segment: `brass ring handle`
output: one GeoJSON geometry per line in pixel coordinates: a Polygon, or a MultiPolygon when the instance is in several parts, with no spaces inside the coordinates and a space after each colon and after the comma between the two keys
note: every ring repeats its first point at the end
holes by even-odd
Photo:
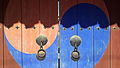
{"type": "Polygon", "coordinates": [[[40,59],[40,61],[45,59],[46,55],[46,54],[45,50],[41,49],[40,49],[37,54],[36,57],[39,61],[40,59]]]}
{"type": "Polygon", "coordinates": [[[74,47],[74,51],[72,51],[71,55],[71,59],[74,61],[78,61],[80,58],[80,53],[77,49],[78,47],[81,43],[82,42],[80,37],[76,35],[75,35],[71,37],[70,40],[70,44],[74,47]]]}
{"type": "Polygon", "coordinates": [[[46,37],[42,35],[41,35],[36,39],[36,43],[40,46],[40,48],[37,53],[36,58],[41,61],[42,60],[44,60],[46,56],[46,52],[43,48],[43,46],[47,44],[48,40],[47,37],[46,37]]]}
{"type": "Polygon", "coordinates": [[[71,59],[74,61],[78,61],[80,58],[80,52],[76,50],[77,51],[73,51],[71,54],[71,59]]]}

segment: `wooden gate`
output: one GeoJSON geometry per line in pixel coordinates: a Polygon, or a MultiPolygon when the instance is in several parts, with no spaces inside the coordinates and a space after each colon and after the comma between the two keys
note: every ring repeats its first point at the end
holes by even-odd
{"type": "Polygon", "coordinates": [[[0,68],[119,68],[120,66],[119,58],[120,32],[120,28],[118,24],[110,24],[114,21],[111,21],[111,15],[108,10],[104,1],[100,0],[47,0],[0,0],[0,54],[0,68]],[[42,55],[42,59],[41,61],[41,57],[42,55]]]}

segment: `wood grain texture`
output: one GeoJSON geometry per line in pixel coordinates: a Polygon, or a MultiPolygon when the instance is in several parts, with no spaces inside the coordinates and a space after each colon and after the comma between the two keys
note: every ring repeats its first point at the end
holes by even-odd
{"type": "Polygon", "coordinates": [[[107,49],[104,54],[100,60],[96,65],[94,68],[110,68],[111,63],[110,65],[111,60],[110,57],[110,52],[111,48],[110,50],[111,46],[109,41],[109,43],[107,49]]]}
{"type": "Polygon", "coordinates": [[[29,68],[34,67],[32,66],[36,63],[35,62],[34,58],[37,58],[34,56],[33,58],[32,54],[38,53],[37,52],[39,49],[39,45],[37,45],[36,40],[36,39],[39,34],[39,28],[40,30],[39,26],[40,28],[39,21],[39,0],[22,0],[22,23],[26,23],[24,24],[22,24],[22,47],[23,61],[23,68],[29,68]],[[32,61],[26,61],[27,58],[30,60],[32,61]],[[27,54],[31,57],[27,57],[26,55],[27,54]]]}
{"type": "Polygon", "coordinates": [[[4,46],[3,41],[4,40],[3,33],[3,26],[2,21],[3,23],[2,19],[3,21],[2,11],[2,7],[3,3],[2,5],[3,1],[4,0],[0,0],[0,68],[3,68],[3,44],[4,46]]]}
{"type": "Polygon", "coordinates": [[[23,36],[22,42],[23,48],[22,52],[30,54],[36,53],[39,50],[39,46],[36,42],[36,38],[41,34],[47,36],[48,40],[49,40],[47,44],[44,47],[44,49],[46,49],[50,47],[56,38],[56,37],[58,30],[57,12],[57,6],[54,5],[57,5],[57,1],[56,0],[52,0],[49,2],[46,0],[23,0],[22,3],[22,23],[26,23],[24,24],[22,24],[22,38],[23,36]],[[51,32],[53,32],[52,34],[51,36],[51,32]],[[53,27],[54,29],[51,28],[53,27]],[[29,48],[28,46],[29,44],[29,48]]]}
{"type": "MultiPolygon", "coordinates": [[[[77,35],[81,37],[82,39],[82,44],[79,46],[78,51],[80,51],[80,53],[85,53],[84,49],[83,51],[82,48],[82,47],[85,48],[83,47],[88,45],[86,44],[92,45],[92,38],[93,38],[92,36],[93,30],[90,31],[85,29],[81,31],[80,31],[79,27],[80,28],[79,24],[75,24],[77,23],[75,22],[77,17],[73,17],[73,18],[70,16],[74,16],[76,15],[72,15],[74,14],[78,14],[74,12],[77,12],[77,10],[72,11],[71,9],[71,11],[73,14],[72,13],[70,14],[71,13],[67,11],[69,9],[74,6],[78,4],[78,1],[77,0],[71,1],[73,0],[69,1],[69,0],[64,1],[66,0],[61,0],[61,8],[60,12],[62,20],[61,23],[60,27],[61,26],[60,30],[61,29],[60,31],[61,39],[60,38],[61,42],[60,44],[61,49],[60,47],[61,53],[61,68],[78,68],[82,67],[84,68],[88,66],[86,65],[84,65],[85,62],[84,61],[86,61],[86,59],[85,57],[83,61],[83,59],[83,55],[80,55],[82,59],[81,59],[77,62],[75,62],[70,58],[71,54],[72,50],[73,52],[74,47],[71,46],[69,42],[71,36],[72,37],[73,35],[77,35]],[[83,42],[83,38],[85,40],[86,37],[87,39],[86,41],[90,40],[91,41],[86,43],[84,40],[83,42]],[[73,24],[68,27],[66,27],[64,26],[66,26],[70,24],[72,23],[73,24]],[[63,18],[63,16],[66,12],[66,17],[65,15],[63,18]],[[71,30],[71,29],[73,26],[74,30],[71,30]],[[65,27],[66,28],[66,30],[62,29],[65,27]],[[67,14],[66,11],[68,12],[69,14],[67,14]],[[80,48],[81,47],[81,50],[80,48]],[[83,65],[82,63],[83,62],[83,65]]],[[[89,56],[92,56],[93,53],[91,53],[89,52],[89,56]]],[[[93,62],[92,58],[90,58],[91,61],[89,62],[93,62]]],[[[92,49],[94,48],[90,49],[89,50],[89,51],[94,50],[92,49]]],[[[90,68],[93,66],[92,64],[90,68]]],[[[91,45],[90,47],[92,47],[91,45]]]]}
{"type": "Polygon", "coordinates": [[[36,39],[39,35],[39,31],[40,33],[39,28],[40,30],[40,26],[39,23],[40,25],[39,18],[39,0],[22,0],[22,22],[26,24],[22,24],[22,52],[30,54],[37,53],[37,52],[39,49],[39,47],[36,42],[36,39]]]}
{"type": "Polygon", "coordinates": [[[96,5],[97,7],[101,8],[101,9],[106,15],[107,17],[108,15],[108,21],[110,17],[109,18],[109,14],[108,9],[105,3],[104,4],[104,0],[93,0],[92,4],[96,5]]]}
{"type": "Polygon", "coordinates": [[[57,12],[57,0],[22,0],[22,24],[23,22],[22,27],[22,46],[23,62],[23,68],[34,68],[32,67],[39,68],[43,68],[45,64],[46,66],[46,68],[51,68],[55,67],[56,68],[57,66],[57,48],[56,48],[57,46],[55,41],[57,36],[58,29],[57,12]],[[36,39],[41,35],[43,35],[47,37],[48,38],[48,42],[47,43],[44,47],[44,50],[45,48],[47,55],[46,53],[46,57],[43,61],[39,61],[36,57],[36,54],[40,48],[40,46],[36,43],[36,39]],[[28,60],[29,58],[29,62],[28,60]],[[52,57],[53,56],[55,57],[52,57]],[[49,62],[50,61],[52,62],[49,62]]]}
{"type": "Polygon", "coordinates": [[[105,4],[103,0],[81,0],[83,1],[79,0],[73,0],[75,1],[71,0],[73,1],[65,0],[60,0],[60,19],[66,11],[71,7],[78,4],[83,3],[87,3],[95,5],[102,9],[108,17],[109,19],[109,15],[105,4]]]}
{"type": "Polygon", "coordinates": [[[113,25],[112,24],[111,31],[111,67],[114,68],[119,68],[120,66],[120,29],[117,25],[117,24],[113,25]],[[115,29],[114,30],[114,28],[115,28],[115,29]]]}
{"type": "MultiPolygon", "coordinates": [[[[17,31],[16,26],[20,27],[22,25],[18,23],[20,23],[21,15],[21,1],[19,0],[4,0],[3,6],[3,10],[4,14],[3,12],[4,16],[3,14],[4,18],[4,32],[6,36],[7,39],[10,43],[14,41],[16,42],[18,46],[16,47],[21,47],[21,34],[20,36],[21,32],[21,29],[18,29],[17,31]],[[17,39],[15,39],[13,41],[13,37],[17,39]]],[[[12,55],[16,53],[14,51],[14,53],[10,53],[10,49],[8,49],[8,45],[6,44],[6,40],[4,40],[4,68],[20,68],[19,64],[17,64],[17,63],[13,57],[14,56],[12,55]]],[[[21,56],[21,54],[16,54],[17,55],[21,56]]],[[[14,46],[13,43],[12,45],[14,46]]],[[[22,58],[17,58],[20,59],[22,58]]]]}
{"type": "MultiPolygon", "coordinates": [[[[62,17],[67,10],[71,7],[77,4],[84,3],[89,3],[95,5],[100,8],[102,9],[102,12],[103,10],[108,18],[109,21],[109,14],[107,10],[106,6],[103,0],[81,0],[83,1],[77,0],[72,1],[66,0],[61,0],[60,3],[60,18],[62,18],[62,17]],[[74,2],[78,1],[77,2],[77,3],[74,2]]],[[[97,68],[101,68],[101,67],[105,68],[109,68],[110,66],[110,40],[109,43],[108,47],[103,56],[96,66],[94,67],[97,68]]]]}
{"type": "Polygon", "coordinates": [[[9,51],[7,46],[4,40],[4,68],[22,68],[18,65],[20,64],[17,64],[13,57],[10,53],[10,51],[9,51]]]}
{"type": "MultiPolygon", "coordinates": [[[[69,28],[65,27],[66,26],[69,24],[73,23],[71,22],[66,22],[64,20],[68,21],[69,19],[68,20],[69,16],[66,15],[66,19],[65,16],[63,19],[63,17],[67,10],[71,8],[73,6],[77,4],[77,0],[60,0],[60,23],[59,27],[60,25],[59,31],[60,29],[60,58],[61,56],[60,61],[60,67],[63,68],[78,68],[78,63],[73,61],[71,58],[71,53],[74,49],[75,48],[71,46],[69,42],[70,38],[74,35],[78,35],[77,32],[78,34],[77,30],[78,32],[77,27],[76,25],[70,25],[69,28]],[[74,28],[74,30],[71,30],[71,28],[74,28]],[[65,24],[64,25],[64,26],[61,25],[65,24]],[[63,20],[64,22],[62,22],[63,20]]],[[[76,10],[75,12],[77,12],[76,10]]]]}
{"type": "Polygon", "coordinates": [[[4,25],[0,24],[0,49],[1,47],[0,52],[0,68],[3,68],[3,39],[4,41],[3,37],[4,39],[3,34],[3,26],[4,25]]]}
{"type": "Polygon", "coordinates": [[[58,24],[58,6],[57,2],[59,1],[55,0],[49,0],[51,1],[47,0],[40,0],[40,20],[41,24],[43,24],[46,28],[50,28],[54,25],[58,24]]]}
{"type": "Polygon", "coordinates": [[[77,5],[77,0],[70,0],[72,1],[66,0],[60,0],[60,19],[61,19],[65,12],[71,7],[75,5],[77,5]]]}
{"type": "MultiPolygon", "coordinates": [[[[110,42],[109,45],[105,53],[101,59],[95,67],[96,68],[110,68],[110,48],[112,46],[112,50],[111,51],[112,57],[111,61],[112,65],[111,64],[112,68],[119,68],[120,63],[119,58],[120,60],[119,55],[120,50],[119,52],[120,39],[119,41],[120,34],[120,30],[118,29],[114,30],[113,28],[111,31],[111,46],[110,46],[110,42]]],[[[27,5],[28,7],[24,8],[23,9],[23,18],[22,22],[27,24],[25,25],[28,27],[32,27],[33,25],[31,22],[33,22],[35,24],[37,24],[39,19],[39,13],[38,14],[39,9],[36,8],[32,9],[31,8],[33,7],[29,7],[28,2],[27,5]],[[24,10],[25,9],[27,8],[27,10],[24,10]],[[26,12],[29,11],[31,12],[26,12]],[[29,23],[30,22],[30,25],[29,23]]],[[[57,20],[56,19],[57,14],[50,10],[52,10],[51,8],[45,8],[47,9],[43,9],[45,10],[40,12],[42,13],[40,15],[41,15],[40,19],[42,24],[43,24],[47,27],[53,26],[52,25],[52,24],[42,23],[45,22],[53,22],[51,23],[56,24],[57,20]],[[48,9],[49,9],[51,14],[50,14],[46,12],[43,11],[48,11],[48,9]],[[52,18],[52,16],[55,16],[55,18],[52,18]],[[50,16],[50,18],[47,17],[50,16]],[[51,20],[54,19],[56,20],[51,20]],[[46,19],[47,18],[49,19],[46,19]]],[[[5,68],[19,68],[19,66],[14,60],[8,49],[6,45],[4,45],[5,53],[4,56],[5,57],[4,62],[5,64],[5,68]]],[[[11,11],[8,14],[8,11],[7,13],[8,16],[6,17],[4,14],[5,18],[5,23],[6,21],[5,25],[9,27],[9,26],[13,26],[13,24],[11,23],[16,22],[20,19],[17,17],[21,14],[20,13],[18,9],[18,6],[13,6],[15,7],[11,9],[10,10],[12,10],[16,8],[17,11],[15,13],[17,14],[12,14],[15,12],[11,11]]],[[[71,0],[71,2],[66,0],[62,1],[64,0],[61,0],[61,4],[62,3],[65,5],[61,5],[61,18],[65,12],[70,7],[78,3],[75,2],[75,0],[72,2],[71,0]],[[65,1],[67,2],[64,2],[65,1]],[[70,4],[67,4],[68,3],[70,4]]],[[[89,3],[89,2],[94,4],[98,6],[103,9],[104,13],[105,12],[107,16],[109,16],[107,10],[105,6],[105,4],[101,5],[102,1],[100,0],[96,1],[88,0],[83,0],[85,1],[80,1],[80,3],[89,3]]],[[[1,48],[3,48],[3,46],[2,47],[1,45],[3,45],[3,36],[2,37],[3,33],[3,29],[0,28],[0,47],[1,48]]],[[[3,61],[3,50],[1,49],[0,52],[0,61],[3,61]]],[[[53,8],[57,8],[53,5],[52,4],[53,8]]],[[[28,34],[29,35],[26,31],[26,33],[25,37],[28,34]]],[[[7,9],[7,10],[3,12],[6,12],[7,11],[10,9],[7,9]]],[[[2,66],[4,65],[0,65],[1,66],[0,68],[4,67],[2,66]]],[[[2,24],[0,24],[0,27],[2,27],[2,24]]],[[[39,27],[39,25],[35,25],[35,26],[39,27]]],[[[11,3],[14,4],[15,4],[15,2],[11,3]]],[[[40,30],[38,29],[36,28],[36,30],[40,30]]],[[[33,32],[35,31],[31,31],[31,33],[33,32]]],[[[24,29],[25,24],[23,27],[24,29]]],[[[4,64],[2,63],[0,63],[0,64],[4,64]]],[[[16,0],[12,0],[14,1],[16,0]]],[[[24,5],[26,5],[25,3],[24,5]]],[[[6,7],[8,8],[10,7],[6,7]]],[[[43,25],[42,26],[43,28],[43,25]]],[[[25,32],[24,33],[25,35],[25,32]]]]}
{"type": "Polygon", "coordinates": [[[56,60],[58,60],[57,57],[58,57],[57,52],[57,44],[58,40],[57,39],[57,35],[59,27],[58,24],[59,24],[58,21],[58,10],[57,12],[58,8],[57,3],[59,1],[55,0],[40,0],[40,12],[39,10],[40,14],[40,31],[39,29],[40,33],[40,36],[42,34],[48,38],[48,43],[44,46],[44,50],[45,48],[47,55],[46,53],[46,57],[44,61],[42,62],[44,63],[40,63],[42,68],[43,67],[44,67],[45,64],[46,66],[46,68],[57,68],[58,61],[56,60]],[[50,64],[49,62],[50,60],[50,64]]]}
{"type": "MultiPolygon", "coordinates": [[[[110,54],[111,46],[110,42],[111,38],[110,37],[108,46],[103,56],[100,60],[96,65],[94,68],[110,68],[110,61],[111,63],[110,58],[110,54]]],[[[103,10],[108,18],[109,22],[110,21],[109,16],[109,14],[106,6],[103,0],[95,0],[94,2],[93,0],[93,4],[97,5],[97,6],[103,10]]]]}
{"type": "Polygon", "coordinates": [[[42,34],[46,36],[47,36],[47,37],[49,41],[48,42],[44,47],[44,49],[46,49],[50,47],[54,42],[57,36],[57,35],[59,28],[58,23],[59,25],[58,18],[58,12],[57,8],[58,10],[57,4],[57,0],[50,0],[52,1],[44,0],[40,0],[40,31],[39,29],[40,33],[41,34],[42,34]]]}
{"type": "Polygon", "coordinates": [[[112,0],[104,0],[109,12],[110,16],[110,21],[111,21],[110,25],[112,25],[117,24],[119,28],[120,26],[120,21],[119,23],[120,19],[119,20],[120,17],[120,13],[119,15],[120,9],[118,9],[120,5],[120,3],[119,5],[120,1],[112,0]]]}
{"type": "Polygon", "coordinates": [[[31,28],[36,24],[38,23],[39,17],[39,0],[22,0],[22,23],[25,24],[26,27],[28,28],[32,27],[31,28]]]}

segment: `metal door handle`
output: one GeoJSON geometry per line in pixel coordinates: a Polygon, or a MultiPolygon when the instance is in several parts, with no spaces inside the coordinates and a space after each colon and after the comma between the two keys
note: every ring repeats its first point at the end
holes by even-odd
{"type": "Polygon", "coordinates": [[[40,46],[40,48],[37,53],[36,58],[39,60],[44,60],[46,56],[46,52],[43,48],[43,46],[47,44],[48,40],[47,37],[46,37],[42,35],[41,35],[36,39],[36,43],[40,46]]]}
{"type": "Polygon", "coordinates": [[[78,48],[78,47],[81,43],[82,42],[80,37],[76,35],[75,35],[71,37],[70,40],[71,45],[74,47],[74,51],[72,51],[71,55],[71,59],[74,61],[78,61],[80,58],[80,53],[77,48],[78,48]]]}
{"type": "Polygon", "coordinates": [[[77,47],[81,44],[81,38],[79,36],[75,35],[70,38],[70,42],[72,46],[77,47]]]}
{"type": "Polygon", "coordinates": [[[71,59],[74,61],[78,61],[80,58],[80,52],[78,50],[74,50],[71,54],[71,59]]]}

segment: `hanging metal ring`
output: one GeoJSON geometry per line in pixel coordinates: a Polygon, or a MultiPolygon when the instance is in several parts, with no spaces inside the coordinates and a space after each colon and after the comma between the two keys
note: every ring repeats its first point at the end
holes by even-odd
{"type": "Polygon", "coordinates": [[[71,54],[71,59],[74,61],[78,61],[80,58],[80,52],[76,50],[74,50],[71,54]]]}
{"type": "Polygon", "coordinates": [[[46,56],[46,53],[44,49],[40,49],[37,53],[36,58],[41,61],[42,60],[44,60],[46,56]]]}
{"type": "Polygon", "coordinates": [[[46,56],[46,52],[43,48],[43,46],[47,44],[48,40],[47,37],[43,36],[45,35],[41,35],[36,39],[36,43],[40,46],[40,50],[38,50],[36,57],[38,60],[44,60],[46,56]]]}

